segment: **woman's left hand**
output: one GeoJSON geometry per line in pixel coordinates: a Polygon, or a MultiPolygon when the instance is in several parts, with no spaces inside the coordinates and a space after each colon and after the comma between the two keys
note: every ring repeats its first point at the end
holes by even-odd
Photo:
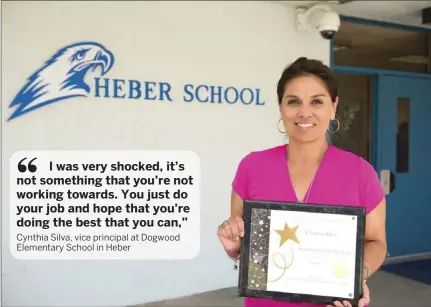
{"type": "MultiPolygon", "coordinates": [[[[363,295],[361,299],[360,299],[358,303],[358,307],[364,307],[370,304],[370,294],[369,289],[366,283],[364,281],[363,286],[363,295]]],[[[352,305],[347,301],[336,301],[331,305],[327,305],[327,307],[334,307],[332,306],[339,307],[352,307],[352,305]]]]}

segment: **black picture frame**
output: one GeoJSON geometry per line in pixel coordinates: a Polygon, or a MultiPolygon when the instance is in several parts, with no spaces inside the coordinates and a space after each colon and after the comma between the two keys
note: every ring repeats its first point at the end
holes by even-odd
{"type": "Polygon", "coordinates": [[[243,205],[243,216],[245,232],[244,236],[241,240],[241,249],[239,263],[238,297],[252,297],[300,303],[323,304],[330,304],[336,300],[345,300],[350,302],[353,306],[357,306],[359,300],[363,294],[363,268],[366,209],[363,207],[326,205],[318,204],[283,202],[254,200],[244,200],[243,205]],[[349,298],[324,296],[296,293],[268,291],[264,289],[252,289],[249,285],[249,269],[251,257],[250,249],[252,214],[254,209],[281,210],[317,213],[336,214],[351,215],[356,216],[357,220],[356,239],[356,246],[354,291],[353,296],[349,298]]]}

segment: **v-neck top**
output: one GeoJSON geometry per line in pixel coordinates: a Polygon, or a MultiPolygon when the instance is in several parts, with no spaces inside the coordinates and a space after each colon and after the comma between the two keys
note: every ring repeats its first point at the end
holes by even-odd
{"type": "MultiPolygon", "coordinates": [[[[361,157],[333,146],[329,145],[327,150],[315,175],[312,187],[309,191],[307,202],[311,204],[346,205],[365,207],[368,214],[381,203],[385,195],[384,191],[377,174],[371,164],[361,157]]],[[[285,144],[264,150],[251,152],[240,161],[232,186],[235,192],[243,199],[288,202],[298,202],[289,173],[286,158],[286,149],[289,145],[285,144]]],[[[295,303],[257,298],[245,298],[245,307],[265,306],[272,307],[297,307],[320,306],[313,304],[295,303]]]]}

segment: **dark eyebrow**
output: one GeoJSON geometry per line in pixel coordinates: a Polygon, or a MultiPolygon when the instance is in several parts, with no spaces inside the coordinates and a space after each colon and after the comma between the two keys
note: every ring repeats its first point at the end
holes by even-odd
{"type": "MultiPolygon", "coordinates": [[[[322,97],[326,97],[326,95],[322,93],[323,94],[317,94],[312,96],[312,98],[322,97]]],[[[295,98],[299,99],[299,97],[295,95],[287,95],[283,97],[286,98],[295,98]]]]}

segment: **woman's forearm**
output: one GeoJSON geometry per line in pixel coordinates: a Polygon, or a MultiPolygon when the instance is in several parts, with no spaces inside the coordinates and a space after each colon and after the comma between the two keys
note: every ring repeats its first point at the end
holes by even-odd
{"type": "Polygon", "coordinates": [[[367,279],[380,268],[386,258],[387,252],[387,247],[386,242],[375,240],[373,241],[366,241],[364,247],[364,274],[363,279],[367,279]]]}

